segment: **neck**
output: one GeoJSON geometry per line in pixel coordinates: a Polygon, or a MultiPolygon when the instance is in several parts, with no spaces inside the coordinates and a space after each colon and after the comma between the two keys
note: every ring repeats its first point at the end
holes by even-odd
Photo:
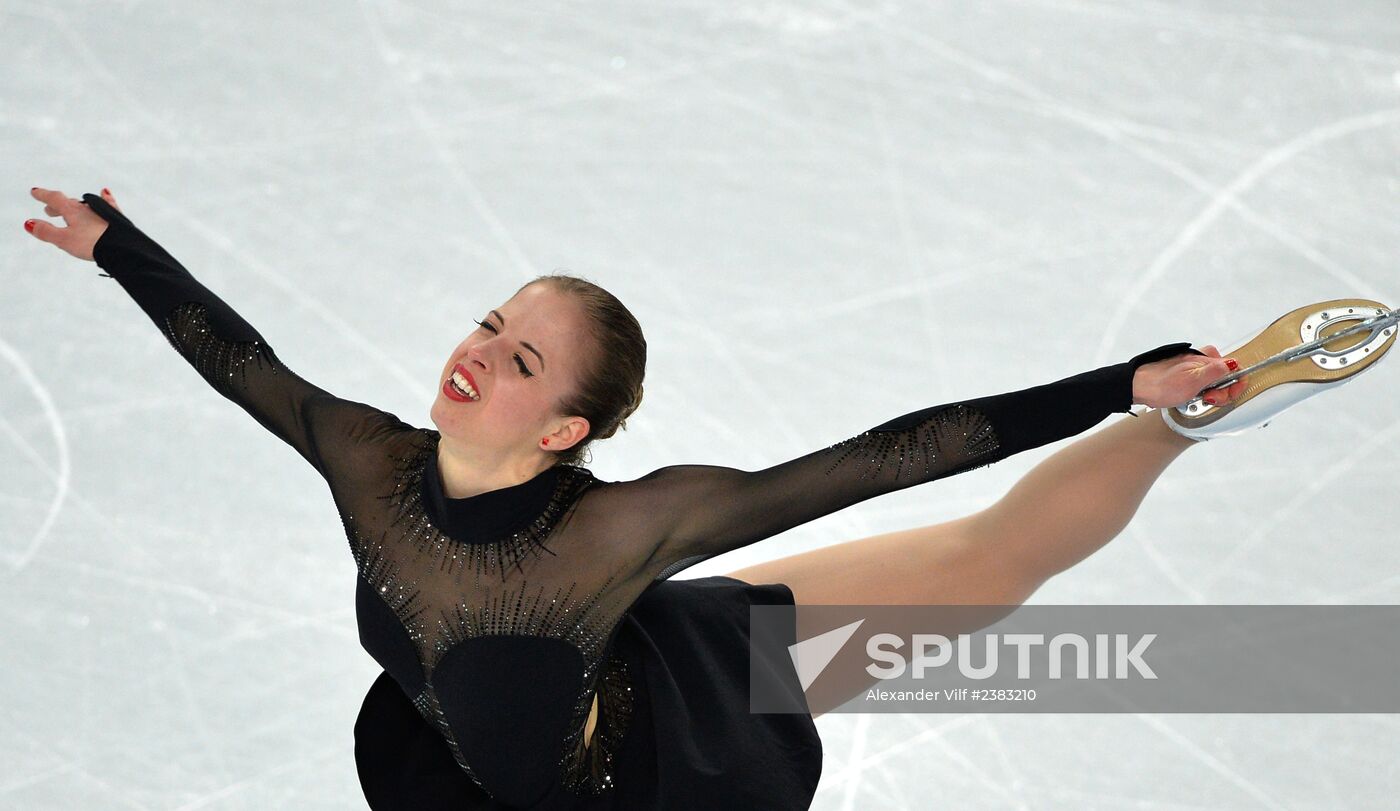
{"type": "Polygon", "coordinates": [[[518,485],[534,478],[554,464],[549,456],[533,455],[529,458],[501,459],[487,459],[457,446],[443,436],[439,441],[437,451],[437,466],[445,497],[454,499],[467,498],[490,491],[518,485]]]}

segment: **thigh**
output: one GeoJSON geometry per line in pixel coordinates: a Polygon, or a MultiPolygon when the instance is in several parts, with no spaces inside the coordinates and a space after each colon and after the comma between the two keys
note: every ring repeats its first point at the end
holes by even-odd
{"type": "MultiPolygon", "coordinates": [[[[977,615],[982,628],[1012,613],[1040,584],[1019,572],[1005,554],[998,554],[996,539],[987,537],[977,514],[956,520],[849,541],[743,568],[727,575],[751,583],[783,583],[792,590],[796,605],[975,605],[996,607],[977,615]]],[[[812,685],[807,694],[814,718],[821,715],[824,708],[837,706],[865,692],[879,680],[860,670],[841,677],[842,683],[831,682],[832,671],[812,685]]],[[[800,642],[831,629],[816,626],[810,613],[797,611],[796,639],[800,642]]],[[[926,628],[929,633],[970,633],[977,628],[926,628]]]]}
{"type": "Polygon", "coordinates": [[[750,583],[783,583],[792,590],[797,605],[912,605],[935,604],[980,605],[1020,604],[1041,584],[1006,551],[1006,545],[989,536],[979,513],[954,520],[847,541],[739,569],[726,575],[750,583]]]}

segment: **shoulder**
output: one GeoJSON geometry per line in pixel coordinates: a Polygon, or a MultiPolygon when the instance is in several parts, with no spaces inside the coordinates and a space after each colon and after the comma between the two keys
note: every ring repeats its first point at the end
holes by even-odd
{"type": "Polygon", "coordinates": [[[585,470],[581,471],[588,483],[577,507],[578,516],[584,524],[610,535],[637,539],[652,538],[661,529],[669,526],[680,494],[687,491],[686,483],[699,478],[696,474],[707,469],[702,466],[671,466],[655,470],[639,478],[619,481],[600,480],[585,470]]]}
{"type": "Polygon", "coordinates": [[[312,438],[318,455],[326,461],[326,476],[358,489],[390,475],[401,479],[408,472],[420,466],[425,455],[436,448],[438,432],[409,425],[393,413],[365,404],[325,395],[316,405],[309,405],[309,420],[317,426],[312,438]]]}

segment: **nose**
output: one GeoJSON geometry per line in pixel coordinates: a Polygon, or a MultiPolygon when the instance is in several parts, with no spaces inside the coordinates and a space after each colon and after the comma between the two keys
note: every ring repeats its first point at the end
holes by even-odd
{"type": "Polygon", "coordinates": [[[489,368],[488,358],[492,351],[490,347],[490,338],[486,341],[468,348],[466,355],[468,366],[475,364],[481,368],[485,369],[489,368]]]}

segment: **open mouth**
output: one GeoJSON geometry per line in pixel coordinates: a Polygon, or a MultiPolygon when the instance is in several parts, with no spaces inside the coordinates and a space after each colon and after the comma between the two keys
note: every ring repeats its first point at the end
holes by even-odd
{"type": "Polygon", "coordinates": [[[454,400],[476,402],[481,400],[480,395],[472,383],[468,375],[458,364],[443,385],[444,393],[454,400]]]}

